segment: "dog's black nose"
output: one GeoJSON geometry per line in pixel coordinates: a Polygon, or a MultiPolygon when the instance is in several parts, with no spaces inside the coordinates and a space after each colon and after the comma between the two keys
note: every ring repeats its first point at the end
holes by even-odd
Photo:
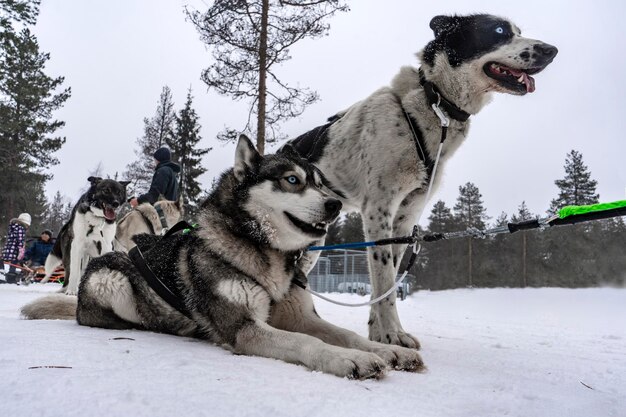
{"type": "Polygon", "coordinates": [[[540,44],[535,44],[533,47],[534,51],[542,57],[542,58],[550,60],[554,58],[557,54],[558,53],[558,49],[554,46],[544,43],[538,43],[540,44]]]}
{"type": "Polygon", "coordinates": [[[328,214],[334,216],[338,215],[342,207],[342,202],[336,199],[331,198],[327,200],[326,201],[324,205],[326,210],[328,214]]]}
{"type": "Polygon", "coordinates": [[[120,204],[118,203],[120,202],[114,201],[112,204],[113,208],[118,208],[120,204]]]}

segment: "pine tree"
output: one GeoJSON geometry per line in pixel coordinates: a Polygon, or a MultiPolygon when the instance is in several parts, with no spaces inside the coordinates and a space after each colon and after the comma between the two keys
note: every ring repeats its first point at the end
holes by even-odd
{"type": "Polygon", "coordinates": [[[181,167],[179,189],[184,201],[185,205],[189,205],[189,213],[193,215],[195,207],[200,203],[202,191],[198,177],[207,171],[202,165],[202,157],[209,152],[212,148],[197,148],[202,138],[199,133],[201,127],[198,121],[199,117],[197,116],[196,111],[192,108],[193,100],[191,89],[189,89],[185,106],[176,117],[175,122],[175,133],[172,139],[168,142],[174,157],[181,167]]]}
{"type": "Polygon", "coordinates": [[[554,181],[559,189],[559,196],[551,202],[549,214],[553,214],[563,207],[569,205],[581,205],[594,204],[599,201],[599,196],[596,192],[597,181],[591,179],[591,174],[582,159],[582,154],[574,150],[567,154],[564,168],[566,173],[565,178],[554,181]]]}
{"type": "MultiPolygon", "coordinates": [[[[202,40],[211,47],[215,62],[202,73],[202,80],[220,94],[229,96],[236,100],[249,100],[250,104],[245,130],[253,130],[251,123],[252,117],[256,116],[257,149],[263,155],[266,141],[270,142],[278,138],[280,122],[300,115],[308,105],[318,100],[317,93],[304,88],[293,87],[280,80],[274,69],[290,59],[289,48],[302,39],[322,37],[328,33],[329,25],[323,21],[339,11],[350,10],[339,0],[215,0],[205,13],[186,9],[187,16],[199,32],[202,40]]],[[[228,129],[217,138],[233,142],[237,135],[235,129],[228,129]]]]}
{"type": "Polygon", "coordinates": [[[14,33],[13,23],[22,23],[28,25],[34,25],[39,12],[40,0],[0,0],[0,41],[3,36],[9,36],[14,33]]]}
{"type": "Polygon", "coordinates": [[[144,133],[142,137],[137,139],[135,153],[138,159],[127,165],[124,175],[125,179],[131,181],[129,188],[129,194],[146,191],[149,187],[154,171],[155,166],[153,154],[157,149],[171,143],[174,133],[176,116],[174,110],[174,105],[170,88],[164,85],[160,96],[155,115],[151,118],[144,118],[144,133]]]}
{"type": "Polygon", "coordinates": [[[457,201],[454,207],[454,216],[456,221],[463,227],[468,228],[472,227],[482,229],[485,227],[485,221],[489,218],[486,214],[486,210],[483,206],[482,197],[477,187],[473,183],[469,182],[463,186],[459,186],[459,196],[457,197],[457,201]]]}
{"type": "Polygon", "coordinates": [[[27,25],[34,23],[38,14],[39,1],[9,2],[5,1],[0,4],[0,114],[0,165],[3,171],[0,177],[0,232],[4,231],[7,221],[21,212],[29,212],[33,218],[34,227],[43,209],[43,185],[51,176],[46,170],[59,162],[54,155],[65,142],[65,137],[55,137],[54,133],[66,123],[53,119],[53,112],[61,108],[71,94],[70,88],[62,88],[64,77],[53,78],[45,74],[45,66],[51,55],[40,51],[38,42],[34,34],[26,27],[19,32],[13,31],[12,22],[17,21],[27,25]]]}
{"type": "Polygon", "coordinates": [[[537,216],[532,214],[528,209],[527,205],[526,205],[525,201],[521,201],[523,202],[518,207],[518,212],[512,216],[511,221],[514,223],[525,221],[537,218],[537,216]]]}
{"type": "Polygon", "coordinates": [[[348,243],[359,242],[363,242],[365,238],[363,230],[363,224],[362,219],[360,214],[356,212],[351,213],[347,213],[342,221],[341,226],[341,237],[342,241],[348,243]]]}
{"type": "Polygon", "coordinates": [[[496,219],[494,223],[494,227],[498,227],[505,226],[509,223],[508,215],[507,213],[503,211],[496,219]]]}
{"type": "Polygon", "coordinates": [[[68,221],[71,210],[71,203],[69,202],[67,197],[61,195],[60,191],[57,191],[51,201],[47,203],[45,212],[42,221],[42,228],[51,230],[54,236],[56,236],[64,224],[68,221]],[[68,211],[68,203],[70,206],[70,211],[68,211]]]}
{"type": "Polygon", "coordinates": [[[454,217],[450,209],[446,206],[445,201],[439,200],[434,205],[428,218],[429,222],[428,229],[430,232],[437,233],[441,233],[453,231],[454,223],[454,217]]]}
{"type": "MultiPolygon", "coordinates": [[[[488,218],[485,208],[483,207],[482,196],[476,186],[473,183],[469,182],[459,188],[459,196],[454,207],[455,219],[462,227],[470,228],[485,229],[485,222],[488,218]]],[[[467,255],[468,259],[467,266],[467,274],[468,278],[467,285],[471,287],[474,283],[473,269],[474,267],[473,238],[468,238],[467,255]]]]}

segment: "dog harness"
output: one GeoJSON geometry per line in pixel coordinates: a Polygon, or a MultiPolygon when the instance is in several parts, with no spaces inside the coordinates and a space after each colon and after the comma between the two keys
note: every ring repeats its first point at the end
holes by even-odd
{"type": "MultiPolygon", "coordinates": [[[[187,309],[182,299],[176,293],[174,289],[169,287],[165,281],[155,274],[148,264],[139,246],[136,246],[130,250],[128,254],[131,260],[146,282],[157,294],[165,302],[185,316],[191,319],[191,314],[187,309]]],[[[172,227],[163,237],[164,239],[178,232],[188,233],[189,230],[193,230],[194,227],[185,221],[181,221],[172,227]]]]}

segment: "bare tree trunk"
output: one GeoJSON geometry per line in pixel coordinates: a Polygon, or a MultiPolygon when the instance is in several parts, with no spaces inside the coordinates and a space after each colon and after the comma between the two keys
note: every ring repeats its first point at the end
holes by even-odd
{"type": "Polygon", "coordinates": [[[526,231],[522,231],[522,251],[523,281],[523,287],[525,288],[527,285],[527,235],[526,231]]]}
{"type": "Polygon", "coordinates": [[[257,134],[257,150],[262,155],[264,154],[265,140],[265,124],[266,102],[266,72],[267,58],[268,24],[269,0],[263,0],[262,3],[261,29],[259,51],[259,80],[258,103],[257,134]]]}
{"type": "Polygon", "coordinates": [[[472,276],[472,266],[473,268],[472,261],[472,242],[473,238],[470,237],[468,240],[468,287],[472,287],[473,283],[472,276]]]}

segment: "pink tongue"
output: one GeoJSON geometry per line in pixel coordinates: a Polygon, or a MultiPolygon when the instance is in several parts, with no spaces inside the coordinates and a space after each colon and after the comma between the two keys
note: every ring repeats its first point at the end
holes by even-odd
{"type": "Polygon", "coordinates": [[[523,81],[526,87],[528,93],[531,93],[535,91],[535,80],[527,74],[525,72],[516,70],[511,68],[507,68],[508,71],[513,75],[518,78],[521,76],[523,77],[523,81]]]}
{"type": "Polygon", "coordinates": [[[107,207],[104,211],[105,217],[106,219],[111,220],[115,219],[116,215],[115,216],[115,211],[112,209],[107,207]]]}

